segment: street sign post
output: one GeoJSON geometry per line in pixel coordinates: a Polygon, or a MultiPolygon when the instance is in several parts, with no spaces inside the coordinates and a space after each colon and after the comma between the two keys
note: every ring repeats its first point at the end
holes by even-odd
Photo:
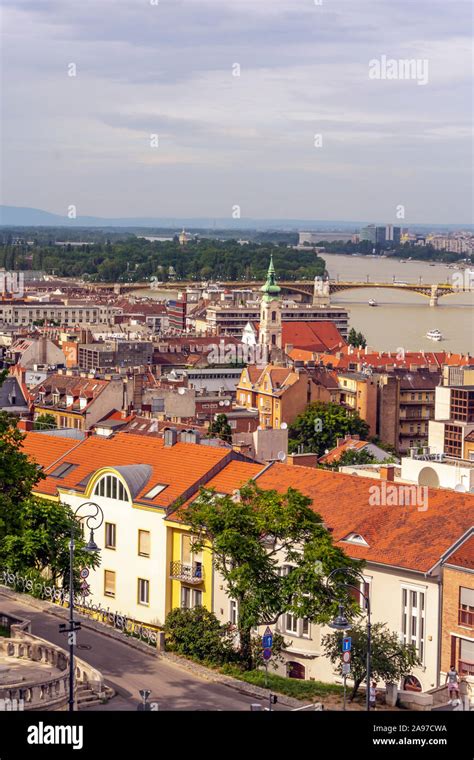
{"type": "Polygon", "coordinates": [[[270,660],[272,655],[272,650],[269,648],[264,648],[263,651],[263,659],[266,661],[270,660]]]}
{"type": "Polygon", "coordinates": [[[80,576],[82,579],[86,579],[89,575],[89,569],[87,568],[82,568],[80,571],[80,576]]]}
{"type": "Polygon", "coordinates": [[[351,641],[352,643],[351,637],[344,637],[342,641],[342,652],[346,652],[351,650],[351,641]]]}
{"type": "MultiPolygon", "coordinates": [[[[265,687],[268,688],[268,662],[271,658],[272,654],[273,636],[271,629],[267,626],[264,633],[262,637],[262,641],[263,657],[265,664],[265,687]]],[[[270,711],[271,709],[271,701],[270,703],[270,711]]]]}
{"type": "Polygon", "coordinates": [[[351,637],[344,637],[342,641],[342,672],[343,676],[344,696],[343,710],[346,711],[346,682],[347,676],[350,672],[351,652],[352,641],[351,637]]]}
{"type": "Polygon", "coordinates": [[[342,660],[344,664],[352,662],[351,661],[351,652],[349,651],[344,651],[342,655],[342,660]]]}

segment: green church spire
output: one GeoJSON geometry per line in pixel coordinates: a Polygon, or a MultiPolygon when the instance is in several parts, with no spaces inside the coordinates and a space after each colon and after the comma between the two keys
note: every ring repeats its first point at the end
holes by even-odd
{"type": "Polygon", "coordinates": [[[273,263],[273,257],[271,256],[270,262],[267,275],[267,279],[264,285],[260,289],[263,294],[263,300],[270,301],[278,298],[281,291],[281,288],[277,285],[275,271],[273,263]]]}

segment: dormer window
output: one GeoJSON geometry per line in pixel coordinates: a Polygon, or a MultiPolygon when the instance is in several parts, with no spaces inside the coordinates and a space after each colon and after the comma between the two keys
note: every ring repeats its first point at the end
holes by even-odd
{"type": "Polygon", "coordinates": [[[71,406],[73,404],[74,398],[72,394],[67,394],[66,397],[66,402],[67,406],[71,406]]]}
{"type": "Polygon", "coordinates": [[[343,539],[342,540],[350,543],[368,547],[369,545],[361,535],[357,533],[350,533],[343,539]]]}
{"type": "Polygon", "coordinates": [[[88,403],[88,399],[84,397],[80,396],[82,397],[79,397],[79,406],[80,410],[82,410],[86,407],[88,403]]]}
{"type": "Polygon", "coordinates": [[[57,392],[53,392],[52,395],[52,403],[55,405],[59,404],[60,400],[60,394],[57,392]]]}

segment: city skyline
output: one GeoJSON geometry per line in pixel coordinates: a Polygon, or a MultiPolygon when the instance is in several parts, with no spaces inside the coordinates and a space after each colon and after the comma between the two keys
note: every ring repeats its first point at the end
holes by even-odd
{"type": "Polygon", "coordinates": [[[381,220],[406,227],[436,219],[459,226],[471,223],[469,71],[469,4],[463,0],[451,4],[372,1],[316,4],[284,1],[223,5],[212,0],[148,3],[42,3],[4,1],[4,136],[3,202],[7,205],[39,208],[64,216],[73,205],[78,216],[121,217],[213,217],[230,222],[258,219],[381,220]],[[370,78],[371,61],[382,61],[386,59],[427,61],[426,78],[389,80],[370,78]]]}

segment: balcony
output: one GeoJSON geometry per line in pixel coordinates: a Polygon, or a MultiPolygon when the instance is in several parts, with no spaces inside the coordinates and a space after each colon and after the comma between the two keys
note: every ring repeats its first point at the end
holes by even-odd
{"type": "Polygon", "coordinates": [[[183,563],[179,561],[171,561],[170,566],[170,578],[176,580],[184,581],[191,584],[198,584],[202,582],[204,578],[204,570],[201,562],[190,563],[183,563]]]}

